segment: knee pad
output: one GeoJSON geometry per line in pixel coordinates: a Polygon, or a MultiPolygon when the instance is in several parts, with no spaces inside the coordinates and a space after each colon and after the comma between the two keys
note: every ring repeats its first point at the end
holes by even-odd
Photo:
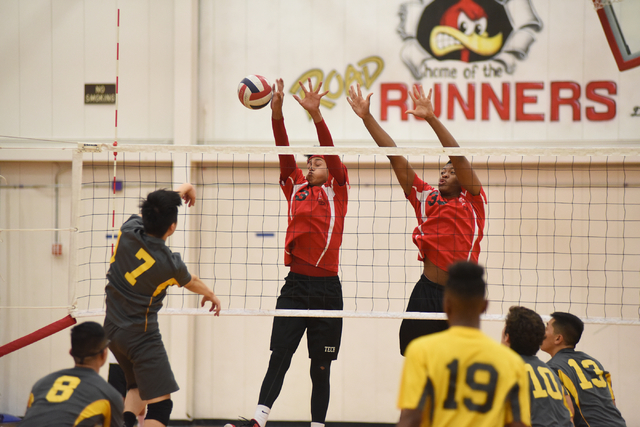
{"type": "Polygon", "coordinates": [[[169,424],[170,416],[172,411],[173,403],[171,399],[167,399],[155,403],[147,404],[147,413],[144,419],[151,419],[156,420],[166,426],[169,424]]]}
{"type": "Polygon", "coordinates": [[[320,360],[312,359],[311,361],[310,372],[312,380],[328,379],[330,374],[331,360],[320,360]]]}

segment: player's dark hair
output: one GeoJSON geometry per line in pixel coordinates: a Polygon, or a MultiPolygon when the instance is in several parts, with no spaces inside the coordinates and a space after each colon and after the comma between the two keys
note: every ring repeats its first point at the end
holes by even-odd
{"type": "Polygon", "coordinates": [[[466,261],[460,261],[451,265],[448,270],[449,276],[446,287],[446,290],[451,292],[462,299],[484,298],[486,294],[486,283],[483,278],[484,272],[484,268],[477,264],[466,261]]]}
{"type": "Polygon", "coordinates": [[[535,355],[538,351],[545,337],[545,326],[543,321],[539,314],[532,310],[521,306],[511,306],[506,317],[505,333],[509,335],[510,345],[511,349],[520,355],[529,356],[535,355]]]}
{"type": "Polygon", "coordinates": [[[142,200],[140,206],[144,229],[147,234],[157,237],[163,237],[172,224],[177,222],[178,214],[178,207],[182,205],[182,200],[178,192],[162,189],[149,193],[148,197],[142,200]]]}
{"type": "Polygon", "coordinates": [[[575,347],[581,338],[584,328],[584,324],[582,320],[573,314],[565,312],[555,312],[550,315],[554,320],[553,328],[556,333],[563,335],[565,344],[575,347]]]}
{"type": "Polygon", "coordinates": [[[80,364],[84,363],[85,358],[95,356],[99,354],[108,346],[109,342],[103,328],[99,323],[91,321],[87,321],[74,326],[71,330],[71,354],[76,362],[80,364]]]}

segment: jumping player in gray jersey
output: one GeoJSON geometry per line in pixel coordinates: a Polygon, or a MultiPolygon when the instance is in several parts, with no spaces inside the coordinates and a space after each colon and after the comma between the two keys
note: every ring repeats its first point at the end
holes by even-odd
{"type": "Polygon", "coordinates": [[[611,383],[611,376],[598,361],[585,353],[574,350],[581,337],[584,327],[582,320],[572,314],[563,312],[553,312],[546,328],[546,336],[540,348],[553,357],[546,363],[556,371],[559,377],[571,396],[575,410],[574,423],[576,427],[626,427],[626,423],[616,405],[611,383]]]}
{"type": "Polygon", "coordinates": [[[71,348],[70,353],[74,360],[75,367],[54,372],[37,381],[30,393],[26,415],[19,425],[23,427],[50,427],[69,426],[86,427],[100,425],[106,427],[121,427],[123,423],[123,404],[121,395],[99,375],[99,369],[107,362],[109,342],[101,325],[95,322],[84,322],[73,327],[71,331],[71,348]]]}
{"type": "Polygon", "coordinates": [[[211,290],[197,276],[190,274],[179,254],[171,251],[164,241],[176,231],[178,211],[182,198],[189,207],[195,203],[195,190],[191,184],[182,184],[177,191],[159,190],[152,192],[141,204],[141,216],[133,215],[122,225],[107,276],[105,329],[111,341],[110,348],[124,372],[127,384],[124,419],[126,427],[132,427],[138,414],[147,406],[145,427],[167,426],[172,408],[171,394],[179,389],[175,379],[159,332],[157,314],[161,307],[168,286],[177,285],[203,296],[202,307],[207,301],[212,303],[210,310],[219,315],[221,302],[211,290]]]}
{"type": "Polygon", "coordinates": [[[556,374],[544,363],[536,355],[545,336],[545,326],[540,316],[532,310],[519,306],[513,306],[509,309],[502,335],[502,343],[509,347],[521,356],[530,377],[531,419],[533,427],[573,427],[572,418],[573,406],[570,399],[556,374]]]}

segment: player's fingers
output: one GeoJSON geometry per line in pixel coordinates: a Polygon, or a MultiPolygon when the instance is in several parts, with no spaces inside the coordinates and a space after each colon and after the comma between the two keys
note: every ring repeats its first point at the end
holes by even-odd
{"type": "Polygon", "coordinates": [[[359,86],[354,88],[354,86],[351,86],[351,94],[353,99],[357,99],[362,96],[360,91],[359,86]]]}
{"type": "Polygon", "coordinates": [[[416,95],[411,91],[409,91],[409,94],[414,103],[417,101],[416,95]]]}

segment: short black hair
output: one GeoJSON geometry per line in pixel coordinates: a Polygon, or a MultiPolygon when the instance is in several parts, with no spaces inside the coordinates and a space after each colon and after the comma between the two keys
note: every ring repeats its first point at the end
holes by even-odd
{"type": "Polygon", "coordinates": [[[485,298],[486,293],[486,283],[483,278],[484,274],[484,268],[476,263],[465,261],[459,261],[449,266],[448,270],[449,276],[446,287],[446,290],[450,291],[457,296],[463,299],[485,298]]]}
{"type": "Polygon", "coordinates": [[[580,340],[584,329],[584,324],[582,320],[573,314],[566,312],[555,312],[550,315],[554,320],[553,328],[556,333],[563,335],[564,341],[567,345],[575,347],[580,340]]]}
{"type": "Polygon", "coordinates": [[[543,321],[539,314],[528,308],[520,306],[511,306],[506,317],[505,328],[505,333],[509,335],[510,345],[511,349],[520,355],[529,356],[535,355],[538,351],[545,337],[545,326],[543,321]]]}
{"type": "Polygon", "coordinates": [[[91,321],[87,321],[74,326],[71,330],[71,354],[76,362],[82,364],[85,358],[95,356],[102,352],[109,343],[103,328],[99,323],[91,321]]]}
{"type": "Polygon", "coordinates": [[[163,237],[172,224],[177,222],[178,214],[178,207],[182,205],[182,200],[179,193],[165,189],[161,189],[148,194],[147,198],[142,200],[140,206],[144,229],[147,234],[157,237],[163,237]]]}

